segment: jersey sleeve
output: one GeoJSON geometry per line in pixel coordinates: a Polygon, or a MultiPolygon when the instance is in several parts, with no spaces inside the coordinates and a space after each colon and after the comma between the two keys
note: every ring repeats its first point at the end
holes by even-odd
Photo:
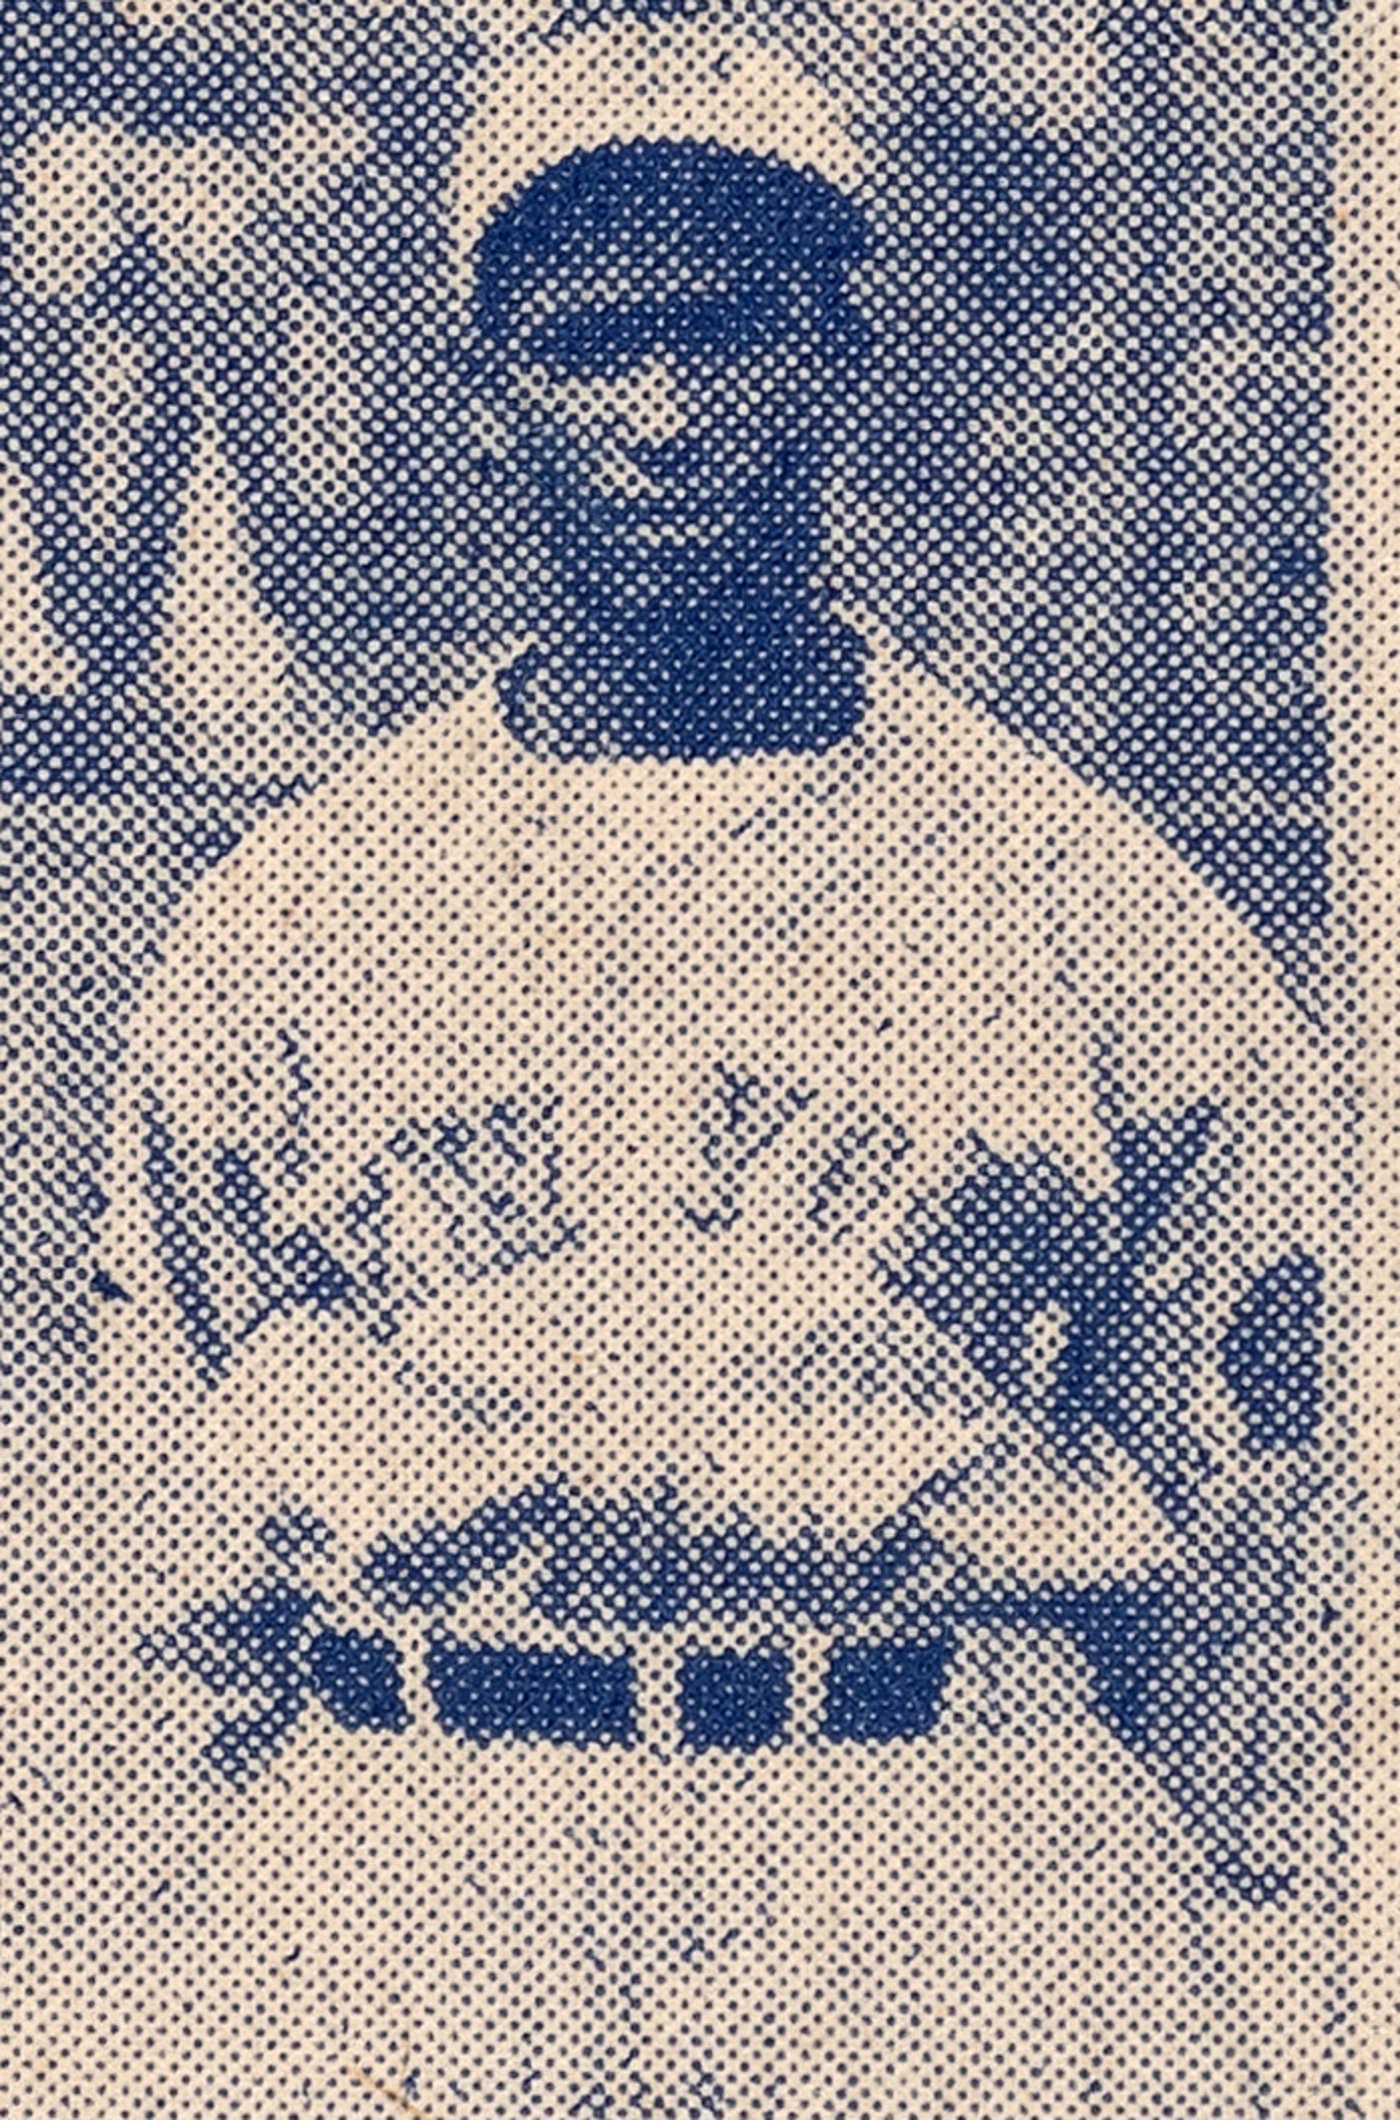
{"type": "Polygon", "coordinates": [[[1050,764],[1012,769],[992,757],[983,775],[988,813],[1015,823],[1023,914],[1059,1025],[1065,1065],[1087,1082],[1096,1150],[1091,1167],[1058,1137],[1053,1075],[1044,1113],[1021,1142],[975,1141],[957,1178],[902,1235],[903,1287],[997,1392],[1005,1466],[954,1494],[931,1497],[925,1523],[987,1557],[1000,1585],[1019,1580],[1065,1587],[1196,1565],[1280,1454],[1321,1455],[1338,1416],[1328,1400],[1328,1288],[1337,1264],[1341,1215],[1335,1057],[1330,1042],[1240,919],[1146,826],[1050,764]]]}

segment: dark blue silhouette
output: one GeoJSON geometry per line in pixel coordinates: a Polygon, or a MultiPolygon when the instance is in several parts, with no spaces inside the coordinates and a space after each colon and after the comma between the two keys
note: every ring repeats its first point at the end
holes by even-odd
{"type": "Polygon", "coordinates": [[[955,1644],[953,1635],[941,1632],[925,1640],[842,1645],[834,1650],[829,1661],[824,1731],[829,1738],[845,1740],[883,1741],[926,1735],[934,1726],[955,1644]]]}
{"type": "Polygon", "coordinates": [[[834,393],[855,387],[869,339],[846,279],[868,244],[862,214],[822,180],[719,147],[662,142],[609,147],[574,156],[539,178],[490,225],[479,247],[475,282],[479,325],[494,346],[555,583],[533,654],[514,668],[502,691],[507,721],[523,742],[564,755],[611,753],[690,759],[824,747],[848,735],[860,714],[863,655],[857,634],[834,619],[817,584],[834,393]]]}
{"type": "Polygon", "coordinates": [[[510,1736],[581,1745],[600,1742],[629,1743],[636,1732],[631,1659],[549,1649],[463,1645],[444,1637],[429,1644],[427,1678],[444,1729],[479,1743],[510,1736]]]}
{"type": "Polygon", "coordinates": [[[780,1740],[784,1732],[790,1680],[790,1659],[780,1651],[725,1651],[685,1656],[680,1667],[680,1718],[683,1743],[698,1751],[716,1748],[752,1752],[780,1740]]]}

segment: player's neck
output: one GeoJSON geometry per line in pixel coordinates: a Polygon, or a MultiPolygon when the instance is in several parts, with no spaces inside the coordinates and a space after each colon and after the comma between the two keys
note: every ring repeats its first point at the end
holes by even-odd
{"type": "Polygon", "coordinates": [[[859,720],[863,703],[864,641],[806,588],[799,592],[752,580],[728,585],[703,601],[652,604],[638,610],[582,611],[565,599],[539,631],[536,648],[510,671],[500,687],[507,727],[529,749],[561,756],[644,757],[697,760],[825,750],[849,737],[859,720]]]}

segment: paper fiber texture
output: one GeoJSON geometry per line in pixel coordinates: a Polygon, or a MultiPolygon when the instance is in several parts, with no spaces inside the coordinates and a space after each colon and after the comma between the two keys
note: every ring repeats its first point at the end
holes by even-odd
{"type": "Polygon", "coordinates": [[[501,7],[27,0],[5,28],[0,568],[5,944],[4,2112],[28,2116],[923,2116],[1323,2120],[1390,2113],[1395,1451],[1387,468],[1393,33],[1320,4],[501,7]]]}

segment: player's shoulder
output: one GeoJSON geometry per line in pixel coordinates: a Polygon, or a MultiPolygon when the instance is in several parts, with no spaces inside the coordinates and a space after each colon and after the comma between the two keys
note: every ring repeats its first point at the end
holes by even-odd
{"type": "Polygon", "coordinates": [[[458,695],[367,744],[338,774],[291,805],[261,818],[226,857],[196,883],[184,900],[143,996],[140,1018],[171,1028],[181,1019],[257,1017],[264,987],[285,1007],[288,996],[397,944],[402,927],[432,925],[434,899],[457,888],[460,863],[494,813],[496,699],[493,668],[458,695]]]}
{"type": "Polygon", "coordinates": [[[1213,1005],[1227,1016],[1245,1010],[1294,1017],[1269,951],[1212,880],[1169,843],[1160,828],[1115,789],[1091,783],[1041,738],[1023,733],[941,685],[913,653],[877,631],[873,679],[883,726],[895,739],[902,809],[916,818],[938,819],[940,830],[956,835],[965,864],[986,886],[1013,893],[1056,961],[1058,977],[1098,1000],[1113,995],[1156,1011],[1174,1007],[1196,1013],[1213,1005]]]}

